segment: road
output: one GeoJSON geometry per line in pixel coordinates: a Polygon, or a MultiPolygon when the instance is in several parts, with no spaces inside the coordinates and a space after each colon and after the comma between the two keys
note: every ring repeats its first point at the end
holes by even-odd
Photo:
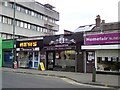
{"type": "Polygon", "coordinates": [[[102,87],[97,87],[89,85],[87,85],[79,84],[73,81],[69,80],[65,78],[61,78],[46,76],[35,75],[29,74],[14,73],[10,72],[3,72],[2,75],[2,87],[5,88],[104,88],[102,87]]]}

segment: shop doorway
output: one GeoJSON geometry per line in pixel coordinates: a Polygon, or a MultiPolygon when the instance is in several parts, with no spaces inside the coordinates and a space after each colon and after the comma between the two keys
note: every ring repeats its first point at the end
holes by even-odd
{"type": "Polygon", "coordinates": [[[47,60],[47,63],[46,63],[48,71],[49,70],[53,70],[55,65],[55,52],[53,51],[49,52],[47,52],[47,58],[46,56],[47,60]]]}
{"type": "Polygon", "coordinates": [[[3,60],[3,66],[6,67],[10,67],[11,68],[13,64],[12,63],[12,51],[4,51],[3,54],[3,58],[4,62],[3,60]]]}
{"type": "Polygon", "coordinates": [[[86,57],[87,55],[86,60],[86,72],[88,73],[92,73],[93,71],[94,66],[95,68],[95,52],[93,51],[89,51],[87,52],[86,53],[86,57]]]}

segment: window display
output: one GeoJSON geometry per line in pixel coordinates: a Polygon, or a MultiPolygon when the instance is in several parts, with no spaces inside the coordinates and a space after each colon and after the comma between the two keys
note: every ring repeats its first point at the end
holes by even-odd
{"type": "Polygon", "coordinates": [[[55,65],[56,67],[60,67],[63,68],[69,71],[70,70],[75,71],[73,70],[75,70],[75,51],[73,50],[67,50],[63,51],[57,51],[55,55],[55,65]],[[68,70],[68,69],[69,69],[69,70],[68,70]]]}
{"type": "Polygon", "coordinates": [[[119,71],[120,67],[120,62],[118,62],[117,58],[119,57],[105,57],[103,62],[103,57],[97,57],[97,70],[100,71],[98,70],[102,71],[100,70],[105,71],[119,71]]]}

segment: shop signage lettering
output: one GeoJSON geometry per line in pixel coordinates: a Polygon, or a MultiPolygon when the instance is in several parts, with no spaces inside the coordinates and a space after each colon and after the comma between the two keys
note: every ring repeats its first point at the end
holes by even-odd
{"type": "Polygon", "coordinates": [[[101,34],[93,35],[89,35],[85,36],[85,39],[84,44],[88,45],[95,44],[108,44],[115,43],[113,44],[118,43],[120,43],[120,36],[119,38],[120,34],[120,33],[110,33],[106,34],[101,34]]]}
{"type": "Polygon", "coordinates": [[[36,47],[37,46],[37,42],[22,42],[18,44],[20,45],[18,46],[23,47],[36,47]]]}

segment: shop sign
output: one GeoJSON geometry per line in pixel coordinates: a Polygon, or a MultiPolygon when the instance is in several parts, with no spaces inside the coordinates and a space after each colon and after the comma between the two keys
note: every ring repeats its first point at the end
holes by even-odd
{"type": "Polygon", "coordinates": [[[37,42],[35,41],[33,42],[20,42],[19,44],[20,48],[23,47],[36,47],[37,46],[37,42]]]}
{"type": "Polygon", "coordinates": [[[13,48],[13,40],[6,40],[2,42],[2,48],[4,49],[8,49],[13,48]]]}
{"type": "Polygon", "coordinates": [[[39,40],[33,40],[31,41],[17,41],[16,43],[16,47],[19,48],[29,48],[42,47],[43,45],[42,46],[43,41],[39,40]]]}
{"type": "Polygon", "coordinates": [[[63,36],[65,35],[60,35],[59,37],[54,40],[52,40],[47,44],[49,45],[44,47],[48,50],[62,50],[69,49],[67,50],[71,49],[75,49],[76,42],[75,39],[72,38],[70,39],[66,37],[63,36]]]}
{"type": "Polygon", "coordinates": [[[120,43],[120,36],[119,38],[120,34],[120,33],[109,33],[107,34],[102,34],[90,35],[86,35],[85,37],[84,44],[86,45],[88,45],[97,44],[95,45],[100,44],[116,44],[120,43]]]}

